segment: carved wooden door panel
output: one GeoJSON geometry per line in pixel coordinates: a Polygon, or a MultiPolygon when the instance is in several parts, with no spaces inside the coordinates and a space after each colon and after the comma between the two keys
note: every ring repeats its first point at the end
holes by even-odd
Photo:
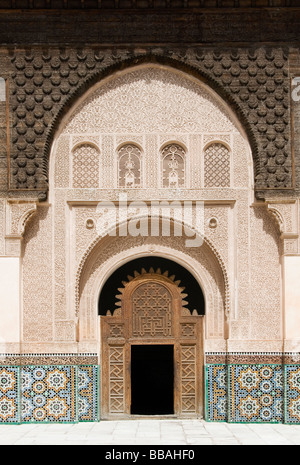
{"type": "Polygon", "coordinates": [[[159,270],[147,272],[143,270],[141,274],[135,272],[135,277],[129,277],[129,281],[120,289],[120,293],[117,297],[117,308],[113,313],[101,318],[101,327],[102,349],[101,359],[102,371],[102,410],[101,415],[103,419],[114,416],[129,416],[131,412],[131,345],[174,345],[174,414],[179,415],[202,415],[203,391],[202,330],[202,317],[191,314],[186,305],[184,289],[179,287],[179,282],[175,280],[174,276],[169,277],[167,273],[161,274],[159,270]]]}
{"type": "Polygon", "coordinates": [[[130,302],[131,308],[132,330],[132,338],[156,338],[171,337],[173,332],[172,303],[172,296],[167,288],[157,281],[150,281],[148,280],[137,287],[132,294],[130,302]]]}

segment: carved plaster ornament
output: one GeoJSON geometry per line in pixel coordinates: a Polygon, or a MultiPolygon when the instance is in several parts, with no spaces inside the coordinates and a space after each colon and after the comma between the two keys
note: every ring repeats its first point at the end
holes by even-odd
{"type": "Polygon", "coordinates": [[[132,170],[134,168],[134,164],[129,155],[129,158],[125,165],[127,172],[126,170],[125,177],[125,186],[126,188],[131,187],[135,187],[135,178],[134,174],[132,170]]]}
{"type": "Polygon", "coordinates": [[[299,243],[299,236],[297,224],[297,211],[298,205],[296,201],[285,202],[283,201],[281,202],[276,201],[272,202],[268,202],[266,207],[276,221],[278,227],[281,235],[280,236],[283,246],[283,253],[292,255],[298,253],[299,243]]]}
{"type": "Polygon", "coordinates": [[[118,172],[119,180],[119,187],[132,188],[141,186],[141,162],[140,158],[141,152],[137,146],[130,144],[126,144],[120,148],[118,152],[119,160],[119,174],[118,172]]]}
{"type": "Polygon", "coordinates": [[[171,144],[164,148],[162,152],[163,160],[163,187],[167,187],[171,189],[177,189],[180,187],[184,187],[185,181],[185,163],[184,159],[185,153],[181,146],[175,144],[171,144]]]}
{"type": "Polygon", "coordinates": [[[95,226],[94,220],[91,218],[90,218],[86,220],[86,228],[89,229],[93,229],[95,226]]]}
{"type": "Polygon", "coordinates": [[[212,87],[217,88],[223,100],[232,102],[236,110],[242,117],[252,149],[254,161],[257,196],[263,196],[265,187],[278,188],[291,187],[292,180],[289,103],[290,99],[290,89],[288,69],[288,55],[283,48],[274,48],[270,51],[260,48],[254,54],[248,49],[239,49],[234,57],[230,51],[223,50],[213,55],[209,49],[186,49],[184,55],[178,50],[148,49],[140,55],[125,49],[115,54],[108,50],[102,52],[100,60],[98,50],[87,49],[84,55],[69,48],[63,54],[55,48],[50,48],[45,56],[42,50],[31,50],[35,57],[32,64],[28,65],[28,51],[16,49],[9,57],[11,74],[16,73],[15,90],[11,97],[11,106],[13,110],[12,148],[10,188],[27,189],[35,187],[44,200],[48,189],[48,172],[49,154],[57,126],[68,105],[74,100],[89,83],[100,82],[104,73],[117,64],[121,68],[130,56],[135,65],[153,62],[153,58],[162,65],[176,66],[183,65],[189,70],[197,71],[199,76],[204,76],[212,87]],[[28,66],[32,66],[35,75],[33,83],[32,72],[28,73],[28,66]],[[39,99],[39,91],[42,91],[43,105],[39,99]],[[270,111],[274,111],[274,116],[270,119],[270,111]],[[279,148],[274,151],[274,142],[279,148]],[[57,87],[58,76],[61,83],[57,87]],[[265,159],[270,163],[262,163],[265,159]],[[31,121],[35,121],[34,128],[31,121]],[[271,163],[275,156],[275,163],[271,163]]]}

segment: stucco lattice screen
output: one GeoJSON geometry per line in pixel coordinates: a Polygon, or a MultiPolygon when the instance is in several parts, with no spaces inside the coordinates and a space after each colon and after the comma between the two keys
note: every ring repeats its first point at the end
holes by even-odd
{"type": "Polygon", "coordinates": [[[73,150],[73,188],[99,188],[99,152],[97,148],[89,144],[83,144],[73,150]]]}
{"type": "Polygon", "coordinates": [[[223,144],[219,143],[213,143],[205,150],[204,159],[204,183],[205,187],[230,187],[230,153],[228,149],[223,144]]]}
{"type": "Polygon", "coordinates": [[[163,170],[162,183],[163,187],[172,188],[185,187],[185,151],[180,145],[176,144],[171,144],[162,149],[162,164],[163,170]]]}
{"type": "Polygon", "coordinates": [[[140,286],[134,293],[132,297],[133,313],[133,326],[132,331],[134,337],[157,337],[161,336],[165,337],[172,336],[172,299],[168,290],[162,285],[155,283],[148,283],[140,286]]]}
{"type": "Polygon", "coordinates": [[[141,187],[141,153],[140,149],[136,146],[131,144],[127,144],[118,149],[118,186],[127,188],[134,187],[141,187]]]}

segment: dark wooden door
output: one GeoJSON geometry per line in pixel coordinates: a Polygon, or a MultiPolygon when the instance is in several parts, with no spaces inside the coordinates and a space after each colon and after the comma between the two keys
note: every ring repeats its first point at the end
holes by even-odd
{"type": "MultiPolygon", "coordinates": [[[[202,317],[191,313],[187,307],[186,294],[174,277],[169,277],[167,273],[162,274],[151,269],[150,272],[135,273],[124,286],[117,297],[117,310],[101,318],[101,327],[102,349],[101,355],[102,377],[101,390],[102,394],[101,409],[102,418],[128,416],[132,414],[164,414],[160,409],[161,399],[157,399],[157,409],[155,409],[155,399],[145,387],[136,407],[135,389],[137,384],[142,390],[143,380],[137,380],[136,364],[139,364],[137,353],[145,359],[145,370],[148,358],[148,371],[154,370],[158,377],[161,363],[157,362],[155,371],[155,358],[154,351],[161,352],[161,357],[166,357],[167,347],[172,349],[172,367],[165,365],[169,378],[163,380],[161,392],[156,391],[155,396],[168,396],[163,389],[169,390],[169,397],[166,401],[165,414],[173,414],[180,416],[202,416],[203,383],[202,317]],[[151,352],[150,346],[157,348],[151,352]],[[172,384],[172,393],[169,389],[172,384]]],[[[141,377],[150,375],[146,372],[141,377]]]]}

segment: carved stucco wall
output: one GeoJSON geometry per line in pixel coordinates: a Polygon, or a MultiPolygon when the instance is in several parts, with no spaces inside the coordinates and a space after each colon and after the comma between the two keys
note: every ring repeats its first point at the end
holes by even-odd
{"type": "Polygon", "coordinates": [[[56,129],[66,111],[91,85],[110,74],[115,70],[145,62],[153,62],[170,65],[188,72],[207,81],[235,110],[245,125],[251,146],[254,163],[255,184],[258,198],[264,197],[268,189],[278,189],[279,195],[283,195],[282,189],[293,189],[289,106],[290,96],[290,86],[288,64],[289,53],[287,49],[262,47],[253,50],[247,49],[222,50],[189,48],[180,49],[176,48],[165,49],[157,47],[131,50],[110,50],[63,48],[47,48],[31,47],[26,50],[11,50],[7,59],[7,75],[10,81],[10,105],[13,118],[10,151],[11,162],[10,173],[10,188],[29,193],[32,189],[41,199],[45,199],[48,189],[48,167],[49,153],[56,129]]]}
{"type": "MultiPolygon", "coordinates": [[[[89,96],[79,103],[71,119],[60,130],[60,136],[56,142],[57,151],[54,170],[54,180],[56,187],[71,187],[72,160],[69,153],[80,143],[85,143],[98,147],[101,154],[99,188],[117,188],[117,168],[116,149],[127,142],[133,142],[143,148],[144,154],[142,162],[147,189],[159,187],[161,170],[158,153],[168,142],[176,141],[188,148],[187,161],[188,171],[186,187],[201,188],[204,182],[204,162],[202,153],[209,144],[215,141],[225,144],[231,148],[233,153],[241,152],[240,157],[245,156],[244,164],[232,156],[232,187],[247,187],[253,174],[251,157],[244,139],[241,135],[241,128],[234,116],[217,96],[207,87],[190,78],[186,74],[173,71],[167,68],[153,66],[140,68],[106,80],[97,90],[89,92],[89,96]]],[[[82,170],[88,169],[83,164],[82,170]]]]}
{"type": "Polygon", "coordinates": [[[211,90],[183,73],[157,66],[143,66],[122,73],[95,86],[74,108],[64,120],[52,149],[49,206],[38,207],[38,214],[29,222],[24,239],[23,282],[23,339],[41,344],[49,340],[72,345],[78,335],[78,316],[82,347],[89,347],[89,341],[97,341],[97,298],[101,277],[109,274],[118,259],[126,260],[137,247],[144,255],[164,247],[171,251],[169,257],[182,254],[182,261],[194,260],[195,272],[201,278],[208,304],[206,322],[206,350],[224,350],[224,326],[226,307],[229,309],[229,337],[236,342],[236,348],[245,341],[259,340],[266,351],[267,341],[273,341],[274,347],[280,346],[281,326],[279,243],[279,229],[265,206],[253,204],[253,174],[251,152],[245,135],[229,109],[211,90]],[[126,193],[129,200],[174,200],[174,190],[159,189],[160,163],[160,148],[170,141],[182,144],[186,149],[189,187],[175,193],[177,200],[205,200],[204,233],[209,243],[198,249],[186,249],[183,238],[112,238],[105,242],[98,242],[96,225],[99,218],[98,201],[118,201],[120,192],[126,193]],[[117,190],[116,154],[121,143],[136,143],[143,151],[144,189],[117,190]],[[230,149],[230,167],[231,187],[224,189],[204,189],[204,149],[215,140],[224,144],[230,149]],[[72,189],[72,149],[82,143],[98,147],[99,161],[99,188],[87,189],[72,189]],[[270,324],[261,327],[267,315],[270,324]],[[262,291],[262,279],[265,284],[262,291]]]}

